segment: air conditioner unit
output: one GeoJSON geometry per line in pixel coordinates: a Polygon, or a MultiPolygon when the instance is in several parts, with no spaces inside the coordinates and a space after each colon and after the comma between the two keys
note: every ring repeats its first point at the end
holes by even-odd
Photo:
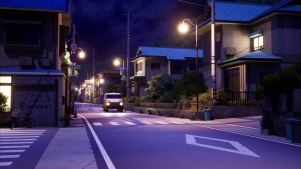
{"type": "Polygon", "coordinates": [[[33,63],[33,58],[31,57],[25,56],[21,56],[19,57],[20,65],[23,66],[31,66],[33,63]]]}
{"type": "Polygon", "coordinates": [[[226,55],[232,55],[232,56],[236,54],[236,48],[234,47],[225,47],[225,51],[226,55]]]}

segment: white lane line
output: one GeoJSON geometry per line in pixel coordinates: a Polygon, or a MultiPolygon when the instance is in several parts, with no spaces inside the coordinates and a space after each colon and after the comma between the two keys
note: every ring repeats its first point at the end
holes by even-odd
{"type": "Polygon", "coordinates": [[[108,122],[112,125],[121,125],[119,123],[115,122],[108,122]]]}
{"type": "Polygon", "coordinates": [[[26,138],[22,139],[17,138],[15,139],[0,139],[2,141],[34,141],[38,139],[24,139],[26,138]]]}
{"type": "Polygon", "coordinates": [[[102,126],[102,123],[98,122],[94,122],[93,125],[96,126],[102,126]]]}
{"type": "Polygon", "coordinates": [[[131,125],[137,125],[135,123],[131,122],[125,122],[126,124],[131,125]]]}
{"type": "Polygon", "coordinates": [[[31,144],[34,142],[1,142],[0,140],[0,145],[7,144],[31,144]]]}
{"type": "Polygon", "coordinates": [[[0,149],[11,148],[28,148],[31,146],[27,145],[23,145],[21,146],[0,146],[0,149]]]}
{"type": "Polygon", "coordinates": [[[97,136],[91,125],[85,117],[79,114],[77,115],[81,116],[84,120],[85,119],[86,122],[94,138],[94,140],[95,140],[98,147],[106,163],[108,168],[111,169],[116,169],[110,158],[107,153],[104,147],[97,136]]]}
{"type": "Polygon", "coordinates": [[[0,162],[0,166],[3,167],[5,166],[9,166],[13,163],[11,162],[0,162]]]}
{"type": "Polygon", "coordinates": [[[209,129],[221,131],[230,133],[244,136],[255,138],[268,141],[279,143],[293,146],[300,147],[301,149],[301,145],[297,145],[293,144],[280,141],[268,139],[266,138],[255,136],[250,135],[236,132],[226,130],[220,129],[215,128],[207,126],[197,125],[192,124],[192,125],[205,128],[209,128],[209,129]]]}
{"type": "Polygon", "coordinates": [[[179,124],[185,124],[180,122],[175,121],[170,121],[170,123],[179,124]]]}
{"type": "Polygon", "coordinates": [[[0,153],[16,153],[19,152],[17,153],[21,152],[25,152],[25,150],[18,149],[16,150],[0,150],[0,153]]]}
{"type": "Polygon", "coordinates": [[[1,159],[6,158],[19,158],[21,156],[19,155],[0,155],[0,158],[3,158],[1,159]]]}
{"type": "Polygon", "coordinates": [[[163,124],[168,124],[168,123],[160,121],[155,121],[156,123],[163,124]]]}
{"type": "Polygon", "coordinates": [[[224,125],[233,126],[243,128],[251,129],[256,130],[261,130],[258,128],[250,127],[238,125],[225,123],[217,122],[210,122],[209,120],[209,123],[212,123],[224,125]]]}
{"type": "Polygon", "coordinates": [[[148,124],[152,124],[152,123],[145,121],[140,121],[141,123],[148,124]]]}

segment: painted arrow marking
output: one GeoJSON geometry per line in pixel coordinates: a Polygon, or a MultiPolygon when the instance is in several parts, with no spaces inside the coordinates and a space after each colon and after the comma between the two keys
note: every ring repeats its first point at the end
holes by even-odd
{"type": "Polygon", "coordinates": [[[186,143],[192,145],[218,150],[234,153],[245,155],[250,155],[248,156],[256,157],[260,158],[260,156],[259,156],[242,145],[240,143],[233,141],[218,139],[206,137],[197,136],[193,135],[190,135],[186,134],[186,143]],[[210,145],[202,144],[196,142],[196,138],[204,139],[209,140],[224,142],[231,144],[236,150],[219,147],[210,145]]]}

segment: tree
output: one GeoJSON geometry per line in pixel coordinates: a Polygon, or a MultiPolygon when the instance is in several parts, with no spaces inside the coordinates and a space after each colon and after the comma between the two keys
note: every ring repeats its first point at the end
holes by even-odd
{"type": "Polygon", "coordinates": [[[173,89],[172,78],[173,77],[167,74],[160,74],[156,76],[152,76],[150,81],[147,82],[149,86],[149,87],[144,90],[152,93],[151,94],[155,97],[160,97],[164,95],[164,93],[169,91],[173,89]]]}
{"type": "Polygon", "coordinates": [[[7,101],[8,97],[6,96],[1,92],[0,95],[0,113],[7,112],[8,111],[8,107],[6,103],[7,103],[7,101]]]}
{"type": "MultiPolygon", "coordinates": [[[[175,86],[174,90],[177,91],[177,95],[179,96],[183,95],[188,96],[192,96],[196,95],[196,74],[195,72],[192,72],[185,74],[183,77],[178,80],[175,86]]],[[[202,93],[207,91],[207,86],[206,86],[204,78],[202,73],[198,73],[198,93],[202,93]]]]}
{"type": "Polygon", "coordinates": [[[115,84],[111,82],[111,83],[108,84],[106,88],[106,92],[109,93],[121,93],[124,98],[125,94],[125,89],[120,86],[119,84],[115,84]]]}

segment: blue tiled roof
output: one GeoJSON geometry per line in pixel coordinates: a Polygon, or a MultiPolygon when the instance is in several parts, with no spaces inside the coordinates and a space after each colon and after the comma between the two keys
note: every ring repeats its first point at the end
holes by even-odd
{"type": "Polygon", "coordinates": [[[240,61],[252,60],[263,61],[281,61],[282,59],[281,57],[270,54],[265,52],[260,51],[256,51],[254,52],[253,52],[237,57],[226,60],[218,64],[220,66],[226,64],[235,62],[240,61]]]}
{"type": "MultiPolygon", "coordinates": [[[[196,58],[196,49],[180,48],[172,48],[154,47],[139,47],[138,51],[135,57],[130,60],[134,60],[140,57],[165,57],[169,60],[185,60],[185,58],[196,58]]],[[[198,58],[203,58],[203,50],[199,49],[198,52],[198,58]]]]}
{"type": "Polygon", "coordinates": [[[215,19],[219,21],[227,21],[246,22],[250,21],[257,16],[268,10],[268,9],[272,7],[272,5],[253,4],[247,3],[243,3],[225,2],[215,2],[215,10],[216,14],[215,19]]]}
{"type": "Polygon", "coordinates": [[[6,9],[19,9],[38,10],[47,10],[52,11],[69,12],[70,8],[70,0],[0,0],[0,10],[1,8],[6,9]]]}
{"type": "MultiPolygon", "coordinates": [[[[281,0],[281,1],[275,4],[267,4],[245,3],[229,2],[221,1],[216,1],[215,4],[215,14],[216,12],[215,19],[218,23],[219,22],[251,22],[267,15],[274,12],[295,12],[300,13],[301,11],[301,5],[292,5],[288,4],[293,0],[281,0]]],[[[211,3],[209,0],[208,3],[211,7],[211,3]]]]}

